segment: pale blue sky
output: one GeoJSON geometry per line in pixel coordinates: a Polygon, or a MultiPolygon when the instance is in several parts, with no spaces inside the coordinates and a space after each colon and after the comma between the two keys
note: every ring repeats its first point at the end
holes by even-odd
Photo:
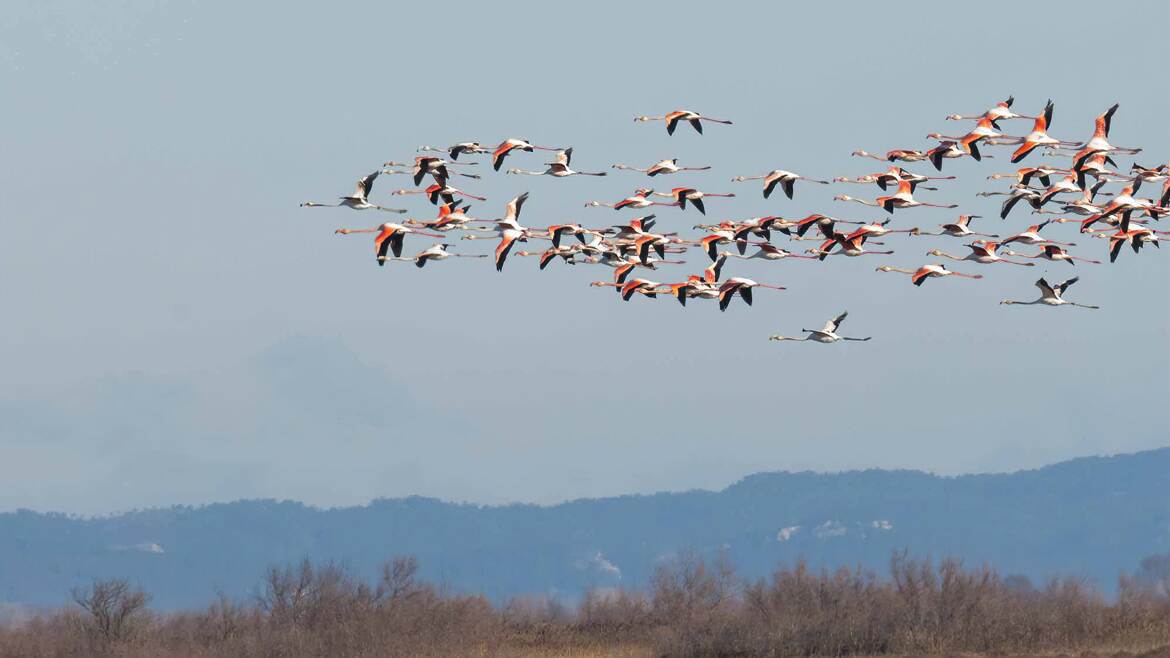
{"type": "MultiPolygon", "coordinates": [[[[1086,139],[1094,115],[1118,101],[1112,142],[1145,146],[1144,165],[1168,160],[1170,104],[1158,68],[1170,11],[1162,1],[1126,4],[1102,20],[1099,2],[1012,6],[980,27],[977,7],[933,3],[736,7],[704,3],[687,10],[627,3],[529,3],[507,11],[492,3],[371,3],[293,8],[284,3],[20,3],[0,15],[0,186],[0,364],[0,510],[24,507],[88,513],[249,497],[293,498],[327,506],[414,493],[493,504],[723,485],[761,470],[908,467],[950,473],[1029,467],[1075,456],[1167,445],[1167,254],[1152,249],[1109,266],[962,267],[988,275],[983,281],[942,280],[915,289],[904,277],[873,273],[877,264],[921,265],[932,246],[962,251],[960,240],[892,237],[893,257],[730,264],[726,273],[789,286],[787,292],[759,291],[754,308],[619,301],[587,284],[610,270],[511,261],[501,276],[486,261],[452,260],[425,268],[374,266],[369,240],[332,236],[337,226],[371,226],[387,216],[296,205],[348,193],[355,179],[389,159],[409,159],[417,145],[519,137],[575,149],[574,165],[584,170],[677,157],[714,170],[660,182],[742,195],[709,203],[709,218],[825,213],[870,220],[882,212],[830,201],[837,192],[872,198],[877,188],[800,186],[794,201],[728,179],[781,167],[822,178],[878,172],[883,164],[849,157],[851,150],[925,146],[928,132],[963,130],[945,114],[978,112],[1011,93],[1026,114],[1055,99],[1054,136],[1086,139]],[[1001,298],[1032,299],[1036,276],[1083,276],[1068,296],[1104,310],[1000,307],[1001,298]],[[769,344],[767,335],[817,324],[845,308],[848,334],[875,336],[869,344],[769,344]],[[680,107],[735,120],[697,135],[630,120],[680,107]],[[1076,50],[1104,19],[1117,33],[1084,54],[1076,50]]],[[[456,184],[489,197],[474,213],[496,218],[509,196],[530,190],[523,218],[531,226],[574,220],[602,227],[629,214],[581,207],[586,199],[618,199],[647,179],[624,171],[599,180],[513,177],[481,170],[486,178],[456,184]]],[[[986,216],[980,227],[1002,233],[1031,223],[1022,208],[1001,224],[997,201],[975,198],[989,172],[1014,170],[999,149],[992,161],[948,161],[945,171],[961,177],[929,196],[986,216]]],[[[897,226],[935,226],[956,213],[920,208],[894,215],[897,226]]],[[[1063,226],[1049,232],[1100,258],[1106,246],[1063,226]]],[[[660,227],[688,230],[699,216],[664,208],[660,227]]],[[[425,199],[397,198],[417,217],[434,216],[425,199]]],[[[520,154],[508,164],[536,169],[542,155],[520,154]]],[[[377,182],[375,199],[407,180],[377,182]]],[[[1007,122],[1008,133],[1026,133],[1028,122],[1007,122]]],[[[430,243],[411,238],[410,254],[430,243]]]]}

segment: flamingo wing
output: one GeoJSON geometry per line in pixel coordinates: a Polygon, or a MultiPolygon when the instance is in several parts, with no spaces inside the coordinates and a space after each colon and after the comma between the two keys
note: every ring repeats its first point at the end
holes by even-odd
{"type": "Polygon", "coordinates": [[[1043,297],[1054,297],[1058,296],[1057,292],[1053,288],[1046,280],[1046,279],[1042,277],[1033,284],[1040,289],[1043,297]]]}
{"type": "Polygon", "coordinates": [[[497,271],[502,271],[503,266],[509,252],[515,242],[516,238],[511,236],[507,236],[502,239],[495,250],[495,262],[497,271]]]}
{"type": "Polygon", "coordinates": [[[513,148],[511,144],[503,144],[493,151],[492,156],[493,169],[499,172],[504,160],[513,148]]]}
{"type": "Polygon", "coordinates": [[[1038,142],[1030,141],[1025,141],[1022,145],[1013,152],[1011,160],[1013,164],[1021,161],[1036,148],[1039,144],[1038,142]]]}
{"type": "Polygon", "coordinates": [[[771,194],[774,190],[780,179],[778,178],[771,178],[765,181],[765,186],[763,190],[763,196],[765,199],[769,198],[771,194]]]}
{"type": "Polygon", "coordinates": [[[835,333],[843,321],[847,316],[849,312],[845,311],[836,317],[828,321],[823,327],[822,332],[828,334],[835,333]]]}
{"type": "Polygon", "coordinates": [[[791,178],[786,178],[782,181],[782,185],[785,193],[788,198],[792,200],[794,193],[794,189],[795,179],[791,178]]]}
{"type": "Polygon", "coordinates": [[[373,182],[380,174],[382,170],[378,170],[364,177],[357,182],[355,192],[355,196],[362,199],[367,199],[372,189],[373,182]]]}
{"type": "Polygon", "coordinates": [[[1065,291],[1079,280],[1079,277],[1073,277],[1051,287],[1056,292],[1058,296],[1063,294],[1065,291]]]}

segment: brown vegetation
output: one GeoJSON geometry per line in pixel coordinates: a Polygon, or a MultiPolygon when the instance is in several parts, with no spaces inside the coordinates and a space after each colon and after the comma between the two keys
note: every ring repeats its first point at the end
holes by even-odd
{"type": "Polygon", "coordinates": [[[203,611],[161,614],[147,610],[148,596],[122,581],[99,581],[72,594],[76,605],[0,629],[0,657],[77,656],[159,657],[408,656],[556,656],[585,658],[592,656],[817,656],[913,654],[1092,654],[1143,653],[1170,646],[1170,556],[1148,558],[1136,574],[1121,578],[1117,600],[1110,602],[1080,580],[1056,578],[1036,588],[1020,576],[1004,578],[989,568],[968,569],[952,559],[936,565],[899,554],[892,557],[888,579],[860,570],[814,571],[801,564],[776,571],[770,579],[743,583],[725,558],[705,561],[688,555],[660,567],[646,591],[592,590],[573,608],[543,597],[517,598],[497,607],[481,596],[445,593],[418,578],[414,558],[396,558],[385,565],[376,583],[363,582],[334,564],[302,564],[269,570],[257,600],[241,603],[223,597],[203,611]]]}

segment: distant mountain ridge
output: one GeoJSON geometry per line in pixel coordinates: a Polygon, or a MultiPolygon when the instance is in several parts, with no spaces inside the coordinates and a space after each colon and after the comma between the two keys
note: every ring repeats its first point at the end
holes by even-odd
{"type": "Polygon", "coordinates": [[[129,577],[153,595],[155,605],[162,609],[204,605],[220,592],[236,598],[255,595],[266,566],[309,559],[341,562],[359,574],[370,574],[392,555],[411,554],[419,558],[423,577],[499,600],[515,594],[552,594],[572,599],[591,586],[644,585],[658,562],[686,549],[705,555],[726,550],[742,577],[761,577],[802,557],[813,567],[861,566],[883,572],[893,551],[906,548],[918,556],[953,556],[1038,580],[1053,575],[1082,575],[1110,592],[1120,572],[1134,569],[1145,555],[1170,551],[1170,447],[1133,454],[1076,459],[1031,471],[946,477],[906,470],[867,470],[832,474],[778,472],[753,474],[719,492],[694,491],[575,500],[551,506],[524,505],[482,506],[417,497],[377,500],[361,507],[318,509],[298,503],[263,500],[145,510],[94,519],[22,511],[0,514],[0,603],[61,604],[70,588],[98,577],[129,577]]]}

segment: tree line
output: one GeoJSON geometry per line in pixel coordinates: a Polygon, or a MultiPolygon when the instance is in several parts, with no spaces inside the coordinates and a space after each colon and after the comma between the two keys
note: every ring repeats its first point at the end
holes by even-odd
{"type": "Polygon", "coordinates": [[[1109,600],[1085,581],[1066,577],[1035,584],[1020,576],[1002,576],[989,566],[970,568],[951,558],[936,563],[897,552],[883,577],[864,569],[814,570],[802,562],[777,569],[769,579],[741,580],[725,555],[706,559],[686,553],[660,565],[646,587],[593,589],[572,605],[544,596],[517,597],[496,606],[482,595],[452,592],[418,578],[418,562],[410,556],[388,560],[375,580],[360,579],[338,564],[308,562],[268,569],[254,599],[236,602],[223,596],[203,610],[167,613],[150,611],[149,595],[123,580],[99,580],[72,591],[72,604],[0,627],[0,657],[102,656],[133,657],[434,656],[620,656],[704,657],[991,653],[1112,653],[1170,647],[1170,555],[1148,557],[1133,575],[1121,575],[1116,599],[1109,600]]]}

